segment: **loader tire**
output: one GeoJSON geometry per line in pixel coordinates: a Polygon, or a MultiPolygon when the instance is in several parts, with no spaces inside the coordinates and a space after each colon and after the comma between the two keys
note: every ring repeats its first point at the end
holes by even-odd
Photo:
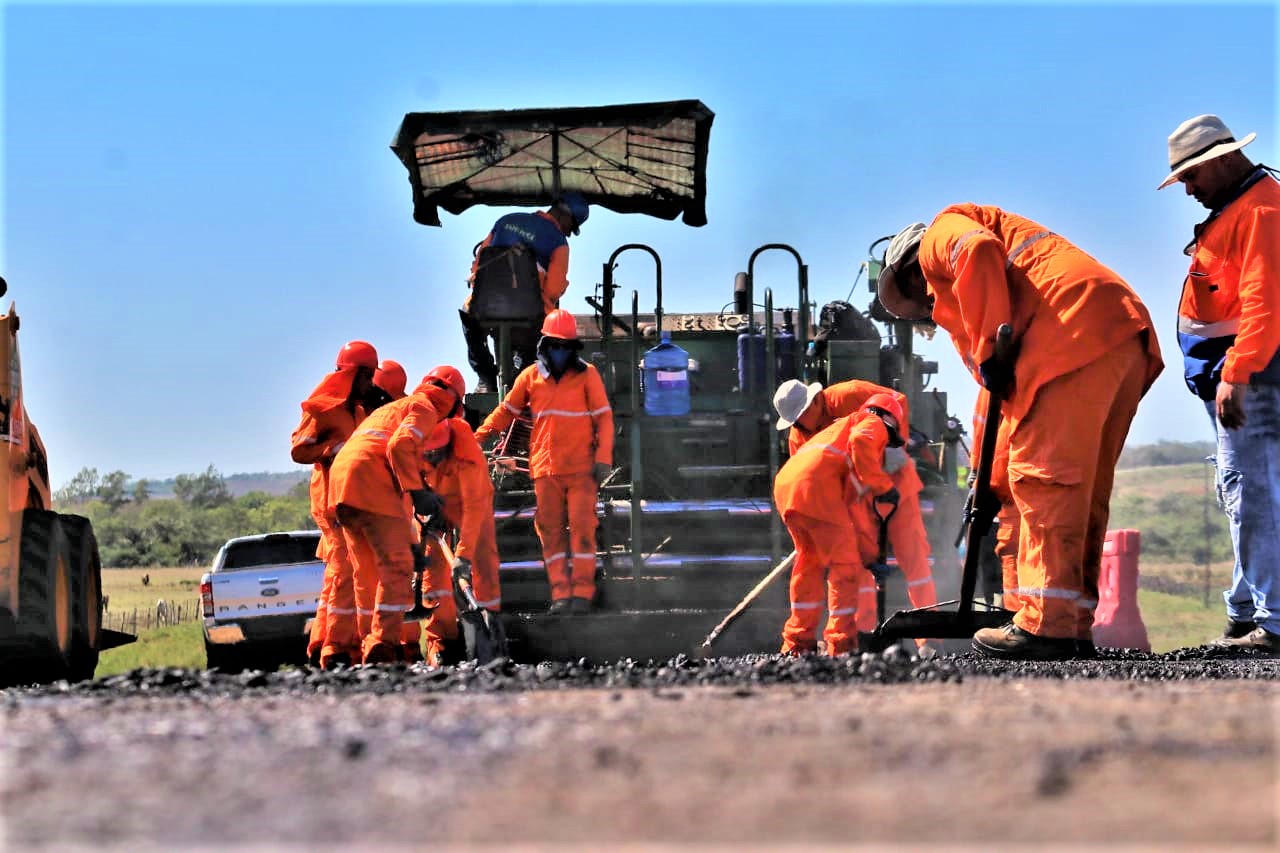
{"type": "Polygon", "coordinates": [[[76,515],[62,514],[59,519],[67,541],[73,593],[74,619],[69,681],[92,680],[99,658],[102,605],[101,563],[97,544],[89,519],[76,515]]]}
{"type": "Polygon", "coordinates": [[[28,509],[24,511],[19,566],[19,603],[16,624],[18,640],[22,647],[16,663],[18,683],[48,683],[68,677],[72,658],[74,611],[70,562],[64,533],[57,514],[48,510],[28,509]]]}

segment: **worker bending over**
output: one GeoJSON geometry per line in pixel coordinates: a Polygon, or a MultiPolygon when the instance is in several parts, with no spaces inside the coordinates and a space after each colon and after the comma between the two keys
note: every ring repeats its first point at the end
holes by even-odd
{"type": "Polygon", "coordinates": [[[330,612],[329,635],[320,657],[323,668],[359,658],[365,663],[393,662],[401,658],[403,612],[411,607],[412,544],[414,535],[405,507],[405,494],[409,495],[415,513],[425,517],[441,517],[441,502],[422,479],[421,462],[425,440],[440,419],[450,416],[461,404],[459,396],[442,381],[428,377],[407,397],[386,404],[365,420],[339,452],[330,473],[330,504],[336,514],[354,566],[354,579],[340,578],[334,596],[343,605],[342,612],[330,612]],[[370,632],[360,640],[356,620],[345,612],[359,600],[369,600],[367,578],[376,574],[377,581],[370,632]]]}
{"type": "Polygon", "coordinates": [[[601,377],[595,367],[581,359],[575,318],[567,310],[555,309],[546,316],[537,350],[537,362],[520,373],[507,396],[474,434],[481,443],[507,428],[526,406],[532,410],[533,425],[530,441],[530,469],[536,500],[535,527],[542,546],[551,594],[550,613],[589,613],[595,593],[597,489],[610,473],[614,438],[612,413],[601,377]]]}
{"type": "Polygon", "coordinates": [[[355,429],[365,417],[378,360],[375,348],[365,341],[351,341],[343,346],[338,354],[334,371],[326,375],[301,405],[302,417],[291,438],[291,455],[294,462],[313,465],[309,491],[311,514],[320,532],[320,539],[316,555],[325,565],[321,592],[312,625],[307,648],[308,659],[317,664],[325,639],[334,581],[339,574],[351,572],[346,545],[336,527],[336,519],[329,509],[328,494],[330,468],[336,455],[355,429]]]}
{"type": "MultiPolygon", "coordinates": [[[[907,398],[901,393],[868,381],[854,379],[834,384],[824,389],[817,383],[806,384],[794,379],[783,383],[774,395],[774,405],[779,414],[777,429],[790,428],[788,443],[789,455],[795,455],[808,440],[840,418],[857,413],[873,395],[888,394],[896,400],[901,410],[898,432],[904,447],[887,447],[883,465],[899,495],[899,502],[888,523],[888,539],[905,580],[909,598],[914,608],[928,607],[937,603],[935,586],[929,561],[930,549],[919,500],[923,487],[914,462],[904,446],[910,443],[909,410],[907,398]]],[[[876,588],[869,572],[860,589],[858,620],[860,633],[870,633],[876,629],[876,588]]],[[[916,645],[923,646],[927,640],[920,638],[916,645]]]]}
{"type": "MultiPolygon", "coordinates": [[[[447,643],[458,637],[458,613],[453,591],[453,581],[464,577],[470,582],[478,604],[496,615],[501,609],[498,554],[493,506],[494,487],[489,476],[487,462],[471,428],[461,417],[442,420],[429,436],[424,448],[424,466],[428,484],[443,500],[446,526],[456,536],[452,562],[447,562],[434,537],[428,539],[429,566],[424,584],[424,598],[435,606],[432,616],[424,623],[428,664],[439,665],[447,643]]],[[[459,384],[463,381],[461,373],[451,368],[459,384]]]]}
{"type": "Polygon", "coordinates": [[[882,462],[886,446],[902,446],[898,430],[902,415],[896,400],[888,394],[873,395],[856,414],[840,418],[805,442],[781,467],[774,482],[774,503],[794,543],[796,554],[790,581],[791,612],[782,632],[782,654],[799,654],[816,652],[818,623],[824,604],[829,614],[824,634],[827,654],[835,656],[856,650],[856,613],[865,567],[877,558],[877,544],[869,499],[893,503],[899,498],[882,462]]]}
{"type": "Polygon", "coordinates": [[[914,223],[892,238],[877,288],[880,301],[890,313],[905,320],[933,322],[947,331],[970,372],[988,391],[1003,398],[1001,436],[1007,436],[1007,477],[1014,508],[1002,516],[997,545],[1002,554],[1016,548],[1016,616],[1006,626],[977,631],[973,648],[990,656],[1027,659],[1062,659],[1093,654],[1091,629],[1115,466],[1139,401],[1164,366],[1147,308],[1120,277],[1067,240],[1032,221],[995,207],[961,204],[945,208],[929,225],[914,223]],[[996,352],[997,330],[1005,322],[1012,326],[1016,357],[1002,358],[996,352]]]}

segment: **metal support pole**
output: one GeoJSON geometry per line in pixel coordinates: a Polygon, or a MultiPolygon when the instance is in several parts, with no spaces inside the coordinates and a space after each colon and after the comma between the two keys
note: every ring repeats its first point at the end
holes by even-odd
{"type": "MultiPolygon", "coordinates": [[[[777,385],[777,370],[775,337],[773,319],[773,300],[771,288],[765,288],[765,320],[764,324],[765,344],[765,375],[766,389],[771,390],[777,385]]],[[[770,485],[774,482],[780,466],[779,441],[780,432],[773,427],[771,415],[766,411],[763,424],[769,451],[770,485]]],[[[781,556],[781,530],[780,517],[775,505],[771,518],[770,538],[771,542],[771,562],[776,565],[781,556]]],[[[770,493],[772,501],[772,487],[770,493]]]]}
{"type": "Polygon", "coordinates": [[[638,314],[638,291],[633,291],[632,308],[631,351],[630,367],[632,374],[630,395],[631,399],[631,428],[630,439],[631,491],[630,500],[631,548],[633,572],[639,572],[643,565],[641,497],[643,493],[643,469],[641,455],[641,426],[643,419],[640,402],[640,348],[638,314]]]}

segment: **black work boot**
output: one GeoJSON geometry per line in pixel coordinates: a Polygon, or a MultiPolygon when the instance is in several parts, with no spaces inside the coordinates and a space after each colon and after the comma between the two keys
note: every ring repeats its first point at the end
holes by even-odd
{"type": "Polygon", "coordinates": [[[1226,641],[1242,639],[1252,633],[1258,627],[1253,620],[1241,621],[1229,619],[1221,636],[1210,642],[1211,645],[1232,645],[1226,641]]]}

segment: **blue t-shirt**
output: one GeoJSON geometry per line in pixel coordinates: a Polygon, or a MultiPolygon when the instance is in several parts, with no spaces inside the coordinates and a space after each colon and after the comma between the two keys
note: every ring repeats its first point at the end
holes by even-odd
{"type": "Polygon", "coordinates": [[[497,247],[508,247],[520,244],[527,246],[534,254],[540,268],[545,270],[549,267],[551,255],[556,249],[567,245],[567,239],[553,220],[539,213],[518,212],[506,215],[497,220],[493,228],[491,245],[497,247]]]}

